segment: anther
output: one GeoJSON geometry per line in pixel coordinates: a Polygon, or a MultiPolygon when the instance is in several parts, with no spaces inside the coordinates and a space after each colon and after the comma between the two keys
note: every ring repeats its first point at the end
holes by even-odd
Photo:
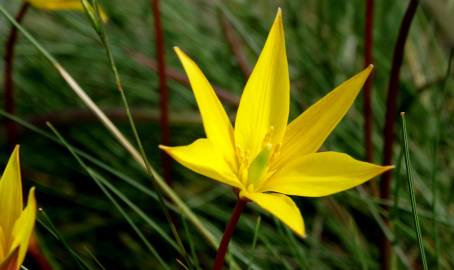
{"type": "Polygon", "coordinates": [[[267,144],[271,143],[271,139],[274,132],[274,126],[270,126],[266,134],[265,135],[265,136],[262,143],[262,147],[266,145],[267,144]]]}

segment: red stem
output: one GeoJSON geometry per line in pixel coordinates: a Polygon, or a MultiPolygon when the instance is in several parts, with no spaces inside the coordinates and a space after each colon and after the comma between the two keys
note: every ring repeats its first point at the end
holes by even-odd
{"type": "Polygon", "coordinates": [[[38,269],[43,270],[51,270],[53,269],[51,265],[42,252],[35,234],[33,234],[30,241],[28,249],[28,253],[33,259],[38,269]]]}
{"type": "MultiPolygon", "coordinates": [[[[169,96],[167,82],[165,59],[164,39],[163,35],[161,19],[160,10],[159,0],[152,0],[151,3],[154,20],[154,24],[156,39],[156,48],[157,66],[159,79],[160,101],[160,113],[161,135],[161,143],[164,145],[169,145],[170,140],[169,117],[169,96]]],[[[171,184],[171,160],[169,156],[163,151],[161,151],[161,158],[163,169],[163,176],[167,183],[171,184]]]]}
{"type": "MultiPolygon", "coordinates": [[[[371,103],[371,91],[372,86],[373,74],[366,80],[364,87],[364,131],[366,158],[368,162],[373,162],[373,145],[372,141],[373,115],[371,103]]],[[[372,64],[373,58],[373,31],[374,9],[374,0],[367,0],[366,4],[365,25],[365,42],[364,63],[366,67],[372,64]]]]}
{"type": "MultiPolygon", "coordinates": [[[[4,101],[5,111],[10,114],[14,114],[15,110],[13,76],[14,52],[18,37],[18,29],[14,26],[12,26],[10,31],[5,45],[4,64],[4,101]]],[[[17,143],[17,127],[14,121],[9,119],[5,119],[5,125],[7,141],[8,147],[12,150],[17,143]]],[[[24,1],[14,19],[20,24],[24,17],[29,7],[29,3],[24,1]]]]}
{"type": "MultiPolygon", "coordinates": [[[[411,0],[409,3],[402,21],[396,43],[394,48],[392,65],[388,89],[386,108],[386,115],[384,133],[383,164],[387,165],[391,164],[393,155],[392,149],[395,135],[394,132],[394,124],[396,120],[397,112],[397,98],[400,81],[400,69],[402,65],[404,53],[405,44],[409,31],[410,27],[418,6],[418,0],[411,0]]],[[[386,270],[390,269],[391,244],[384,234],[382,233],[380,242],[380,252],[382,264],[381,269],[386,270]]],[[[388,199],[390,194],[390,190],[392,173],[388,171],[383,174],[380,184],[380,197],[383,199],[388,199]]],[[[385,222],[389,221],[385,218],[385,222]]]]}
{"type": "MultiPolygon", "coordinates": [[[[127,52],[132,58],[137,63],[147,67],[156,72],[157,72],[158,68],[157,69],[157,64],[154,60],[143,54],[139,52],[128,50],[127,52]]],[[[239,103],[239,97],[233,94],[232,95],[232,91],[226,89],[222,89],[221,87],[214,85],[215,90],[220,99],[233,105],[236,107],[239,103]]],[[[185,74],[182,73],[176,69],[172,68],[166,68],[166,74],[167,78],[175,81],[185,86],[189,87],[188,89],[190,90],[190,84],[188,79],[185,74]]]]}
{"type": "Polygon", "coordinates": [[[226,39],[231,50],[242,73],[245,80],[247,81],[252,71],[247,62],[245,54],[243,53],[241,41],[235,32],[232,26],[229,22],[225,15],[220,11],[220,19],[221,25],[225,35],[226,39]]]}
{"type": "Polygon", "coordinates": [[[237,202],[233,211],[229,222],[225,230],[220,244],[217,253],[214,265],[212,270],[221,270],[224,264],[225,257],[230,240],[232,236],[237,223],[247,203],[247,200],[239,198],[237,202]]]}

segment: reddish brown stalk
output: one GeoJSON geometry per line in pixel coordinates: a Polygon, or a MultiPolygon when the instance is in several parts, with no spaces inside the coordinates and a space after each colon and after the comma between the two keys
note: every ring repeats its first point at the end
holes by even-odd
{"type": "MultiPolygon", "coordinates": [[[[17,43],[18,35],[18,29],[12,25],[5,45],[4,64],[4,101],[5,111],[10,114],[14,114],[15,110],[14,91],[13,75],[13,71],[15,44],[17,43]]],[[[14,121],[6,118],[4,123],[6,131],[7,143],[9,148],[13,149],[17,143],[17,127],[14,121]]],[[[19,23],[21,23],[29,7],[29,3],[24,1],[14,19],[19,23]]]]}
{"type": "Polygon", "coordinates": [[[46,258],[43,254],[39,246],[39,244],[37,240],[35,235],[33,234],[30,240],[29,246],[28,249],[28,254],[31,256],[35,263],[37,267],[37,269],[44,270],[50,270],[54,269],[52,267],[46,258]]]}
{"type": "MultiPolygon", "coordinates": [[[[130,51],[126,52],[131,56],[133,60],[142,65],[147,67],[156,72],[158,71],[157,63],[152,59],[145,55],[139,52],[130,51]]],[[[166,68],[166,74],[167,78],[175,81],[183,85],[188,87],[190,90],[190,84],[187,76],[176,69],[172,68],[166,68]]],[[[231,94],[231,91],[222,88],[218,86],[214,86],[216,92],[220,99],[233,105],[236,106],[239,104],[239,98],[233,94],[231,94]]]]}
{"type": "MultiPolygon", "coordinates": [[[[160,0],[151,0],[152,12],[153,12],[155,33],[156,50],[157,66],[159,78],[160,102],[160,113],[161,135],[161,143],[164,145],[170,145],[169,113],[169,93],[167,83],[165,56],[164,39],[163,35],[160,11],[160,0]]],[[[161,158],[163,169],[163,176],[167,183],[171,184],[171,160],[169,156],[165,151],[161,151],[161,158]]]]}
{"type": "Polygon", "coordinates": [[[244,77],[245,81],[247,81],[251,73],[251,69],[248,64],[246,57],[242,50],[243,46],[240,39],[235,32],[232,26],[224,14],[220,11],[220,20],[223,31],[229,46],[244,77]]]}
{"type": "MultiPolygon", "coordinates": [[[[373,162],[373,146],[372,139],[373,119],[373,115],[371,103],[371,91],[372,86],[373,74],[366,80],[364,87],[364,103],[363,107],[364,113],[364,134],[366,157],[367,162],[373,162]]],[[[374,9],[374,0],[367,0],[366,3],[365,26],[365,40],[364,63],[365,67],[369,66],[373,61],[373,31],[374,9]]]]}
{"type": "MultiPolygon", "coordinates": [[[[400,81],[400,69],[402,65],[404,53],[405,44],[409,31],[410,27],[418,6],[418,0],[411,0],[409,3],[403,18],[399,31],[398,37],[394,48],[393,59],[388,87],[388,90],[386,106],[386,115],[384,131],[383,135],[384,139],[383,158],[384,158],[383,165],[391,165],[393,155],[392,151],[395,134],[394,133],[394,124],[396,120],[397,112],[397,99],[400,81]]],[[[380,240],[380,252],[382,265],[381,269],[386,270],[390,269],[391,243],[383,233],[380,240]]],[[[390,191],[392,172],[388,171],[383,174],[380,185],[380,197],[383,199],[389,199],[390,191]]],[[[386,217],[385,220],[387,222],[386,217]]]]}
{"type": "Polygon", "coordinates": [[[232,236],[237,223],[247,203],[247,199],[243,199],[239,198],[237,202],[233,211],[229,222],[226,227],[220,244],[217,253],[214,265],[212,270],[219,270],[223,269],[225,257],[230,240],[232,236]]]}

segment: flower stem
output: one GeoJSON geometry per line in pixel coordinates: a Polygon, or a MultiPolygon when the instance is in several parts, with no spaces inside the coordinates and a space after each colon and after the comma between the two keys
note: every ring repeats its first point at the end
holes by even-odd
{"type": "MultiPolygon", "coordinates": [[[[159,76],[160,105],[160,114],[161,136],[161,143],[164,145],[169,145],[170,140],[169,117],[169,93],[167,83],[164,42],[160,10],[160,0],[152,0],[151,3],[154,21],[156,53],[158,74],[159,76]]],[[[161,158],[163,170],[163,175],[168,184],[171,184],[171,160],[169,155],[165,151],[161,151],[161,158]]]]}
{"type": "Polygon", "coordinates": [[[219,270],[223,268],[224,262],[225,257],[230,240],[232,237],[234,230],[248,200],[240,198],[237,202],[233,211],[229,222],[226,227],[220,244],[217,253],[214,265],[212,270],[219,270]]]}
{"type": "MultiPolygon", "coordinates": [[[[396,43],[394,48],[392,65],[388,87],[388,90],[386,104],[386,112],[385,125],[383,135],[384,139],[383,154],[383,165],[391,165],[393,155],[394,131],[397,112],[397,98],[399,90],[400,76],[400,71],[403,61],[405,45],[411,24],[417,9],[419,1],[417,0],[410,0],[401,23],[396,43]]],[[[389,240],[382,234],[380,237],[381,270],[390,270],[391,244],[389,240]]],[[[380,199],[389,199],[392,173],[388,171],[383,174],[380,184],[380,199]]],[[[386,224],[389,224],[388,219],[385,219],[386,224]]]]}
{"type": "MultiPolygon", "coordinates": [[[[372,131],[372,123],[373,115],[371,103],[371,94],[372,82],[373,78],[371,75],[366,81],[364,87],[364,103],[363,107],[364,113],[364,130],[366,157],[367,162],[373,162],[373,154],[372,131]]],[[[366,4],[365,25],[365,33],[364,40],[365,44],[364,59],[364,63],[365,67],[369,66],[373,60],[373,31],[374,9],[374,0],[367,0],[366,4]]]]}
{"type": "MultiPolygon", "coordinates": [[[[15,110],[14,94],[13,75],[14,53],[16,42],[17,44],[18,31],[16,27],[12,26],[7,39],[5,47],[4,64],[4,101],[5,111],[10,114],[14,114],[15,110]]],[[[7,138],[7,143],[9,148],[13,149],[17,142],[17,127],[13,120],[5,119],[5,126],[7,138]]],[[[15,18],[18,23],[21,23],[29,7],[29,2],[23,2],[15,18]]]]}

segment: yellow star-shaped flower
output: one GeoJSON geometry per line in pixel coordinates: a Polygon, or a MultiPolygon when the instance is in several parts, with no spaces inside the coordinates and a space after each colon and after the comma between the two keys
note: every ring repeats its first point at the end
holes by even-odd
{"type": "Polygon", "coordinates": [[[34,188],[29,191],[27,207],[23,210],[22,186],[19,159],[19,147],[17,146],[14,150],[0,180],[0,270],[15,270],[19,269],[25,257],[32,232],[34,227],[36,215],[36,204],[34,188]]]}
{"type": "Polygon", "coordinates": [[[174,147],[159,146],[181,164],[198,173],[238,189],[240,198],[247,198],[277,217],[299,235],[305,237],[303,218],[294,201],[288,195],[315,197],[324,196],[352,188],[392,168],[392,166],[380,166],[356,160],[346,154],[335,152],[317,152],[325,140],[349,109],[371,71],[372,65],[340,85],[288,124],[290,93],[288,68],[281,11],[279,10],[257,63],[243,91],[235,121],[234,129],[223,107],[210,84],[196,64],[178,48],[175,49],[189,78],[201,115],[207,138],[198,139],[190,145],[174,147]]]}

